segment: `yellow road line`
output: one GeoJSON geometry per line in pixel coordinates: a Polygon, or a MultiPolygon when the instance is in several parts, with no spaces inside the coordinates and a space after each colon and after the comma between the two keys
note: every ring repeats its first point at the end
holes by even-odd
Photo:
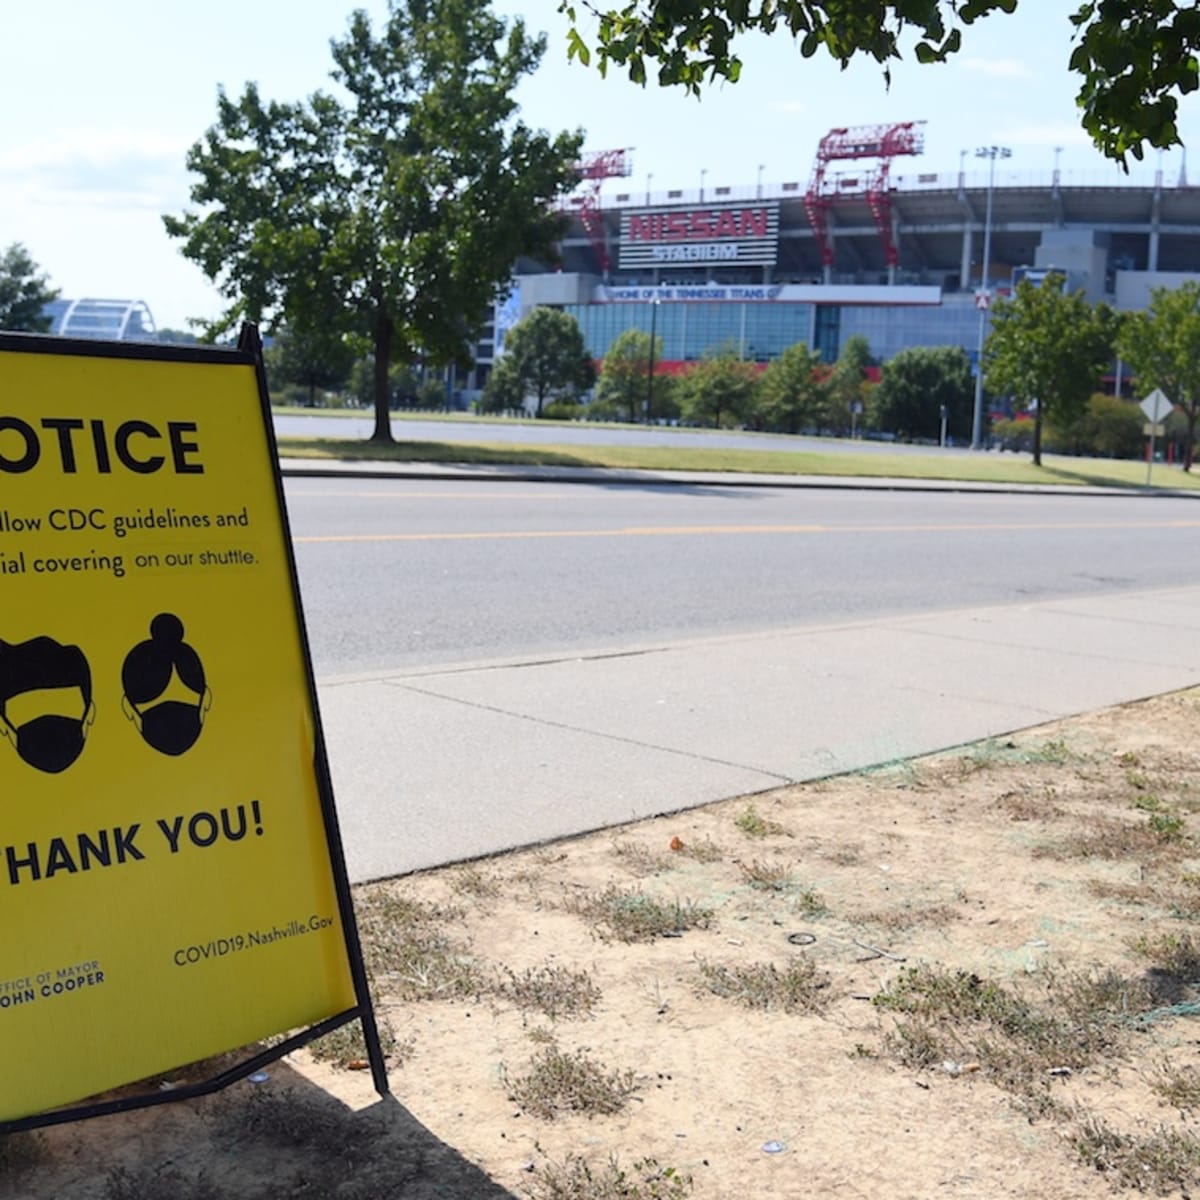
{"type": "Polygon", "coordinates": [[[533,530],[317,535],[297,536],[293,541],[306,544],[324,543],[490,540],[518,540],[591,538],[806,534],[1012,532],[1200,529],[1200,519],[1157,522],[1058,522],[1002,524],[961,523],[926,525],[866,525],[848,526],[813,524],[670,526],[638,526],[591,530],[533,530]]]}

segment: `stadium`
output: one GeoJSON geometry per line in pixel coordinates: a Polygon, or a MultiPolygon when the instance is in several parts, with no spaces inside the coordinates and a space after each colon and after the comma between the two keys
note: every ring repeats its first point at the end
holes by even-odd
{"type": "Polygon", "coordinates": [[[580,164],[581,184],[563,207],[568,223],[556,264],[519,263],[512,295],[499,309],[464,391],[479,389],[511,323],[540,304],[561,308],[579,319],[590,353],[599,361],[620,331],[637,327],[662,339],[660,369],[674,372],[719,347],[733,345],[745,360],[768,362],[789,345],[804,341],[832,362],[849,336],[862,335],[879,362],[912,345],[959,345],[975,362],[992,298],[1005,294],[1025,275],[1036,280],[1052,269],[1064,273],[1069,287],[1124,311],[1146,308],[1152,290],[1200,277],[1200,191],[1178,180],[1126,178],[1114,167],[1093,177],[1008,171],[999,147],[963,152],[957,174],[908,169],[923,149],[923,122],[834,129],[821,139],[810,174],[791,180],[705,187],[708,172],[699,172],[700,186],[657,192],[633,189],[630,151],[591,153],[580,164]]]}

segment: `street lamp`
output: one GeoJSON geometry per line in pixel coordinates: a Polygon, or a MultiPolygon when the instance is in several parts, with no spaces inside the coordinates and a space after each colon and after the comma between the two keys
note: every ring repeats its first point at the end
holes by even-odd
{"type": "Polygon", "coordinates": [[[700,180],[699,201],[703,204],[704,196],[704,184],[707,173],[707,169],[701,169],[700,174],[700,180]]]}
{"type": "Polygon", "coordinates": [[[647,207],[650,203],[651,197],[651,185],[653,177],[653,173],[647,173],[646,182],[646,201],[647,207]]]}
{"type": "Polygon", "coordinates": [[[762,199],[762,174],[766,164],[760,164],[758,167],[758,177],[756,199],[762,199]]]}
{"type": "Polygon", "coordinates": [[[656,334],[657,312],[660,301],[660,297],[656,289],[651,299],[651,323],[649,349],[649,367],[647,381],[647,389],[645,410],[645,422],[648,426],[652,420],[656,334]]]}
{"type": "Polygon", "coordinates": [[[983,406],[983,375],[982,360],[987,320],[990,309],[990,295],[988,284],[995,162],[997,158],[1008,159],[1012,152],[1009,148],[994,146],[979,147],[975,152],[976,158],[987,158],[989,162],[982,271],[980,288],[976,293],[976,304],[978,311],[978,337],[971,449],[978,450],[982,447],[983,406]]]}

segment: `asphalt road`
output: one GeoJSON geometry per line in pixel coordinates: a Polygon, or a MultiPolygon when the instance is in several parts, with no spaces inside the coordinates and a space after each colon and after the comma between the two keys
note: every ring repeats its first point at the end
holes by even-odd
{"type": "Polygon", "coordinates": [[[691,638],[773,631],[968,608],[1120,594],[1200,584],[1200,559],[1193,552],[1200,507],[1188,498],[888,492],[392,480],[288,480],[286,490],[316,671],[321,679],[365,672],[443,667],[492,659],[624,650],[691,638]]]}

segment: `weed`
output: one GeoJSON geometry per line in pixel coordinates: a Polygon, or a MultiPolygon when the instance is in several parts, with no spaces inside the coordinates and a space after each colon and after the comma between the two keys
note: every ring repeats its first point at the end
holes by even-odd
{"type": "Polygon", "coordinates": [[[1150,1082],[1151,1090],[1168,1104],[1180,1110],[1188,1112],[1200,1109],[1200,1072],[1191,1066],[1175,1067],[1165,1062],[1150,1082]]]}
{"type": "Polygon", "coordinates": [[[817,968],[811,959],[793,958],[782,970],[769,963],[734,966],[700,960],[698,966],[703,990],[753,1009],[766,1010],[781,1010],[788,1013],[820,1011],[829,1003],[830,977],[817,968]]]}
{"type": "MultiPolygon", "coordinates": [[[[336,1068],[346,1069],[351,1063],[364,1061],[368,1055],[361,1022],[354,1020],[311,1042],[309,1049],[315,1059],[329,1062],[336,1068]]],[[[397,1039],[394,1028],[377,1000],[375,1006],[376,1025],[383,1054],[398,1064],[406,1062],[413,1054],[415,1043],[410,1037],[402,1043],[397,1039]]]]}
{"type": "Polygon", "coordinates": [[[1147,819],[1147,824],[1150,830],[1163,842],[1169,844],[1179,844],[1186,841],[1185,822],[1182,816],[1172,812],[1153,812],[1147,819]]]}
{"type": "Polygon", "coordinates": [[[467,864],[450,873],[448,881],[451,889],[458,894],[471,896],[478,899],[485,899],[497,897],[501,890],[499,881],[495,875],[485,873],[475,864],[467,864]]]}
{"type": "Polygon", "coordinates": [[[928,1069],[952,1056],[955,1048],[946,1033],[927,1021],[919,1019],[897,1021],[894,1027],[884,1038],[884,1048],[903,1065],[920,1070],[928,1069]]]}
{"type": "Polygon", "coordinates": [[[1200,876],[1185,874],[1159,882],[1120,883],[1104,880],[1093,880],[1087,885],[1091,894],[1102,899],[1111,899],[1127,903],[1153,906],[1163,909],[1173,917],[1185,920],[1200,920],[1200,876]]]}
{"type": "Polygon", "coordinates": [[[725,856],[725,851],[709,837],[705,837],[702,841],[694,842],[685,842],[680,853],[700,863],[713,863],[721,861],[725,856]]]}
{"type": "Polygon", "coordinates": [[[1182,828],[1176,828],[1173,820],[1161,823],[1161,829],[1151,822],[1156,821],[1153,814],[1145,824],[1133,824],[1113,818],[1097,817],[1089,819],[1085,827],[1051,845],[1035,848],[1033,857],[1058,859],[1083,858],[1095,858],[1110,861],[1132,858],[1162,858],[1165,851],[1178,850],[1182,845],[1182,828]]]}
{"type": "Polygon", "coordinates": [[[601,893],[572,898],[567,908],[598,926],[600,936],[628,943],[653,940],[663,936],[675,936],[694,928],[706,928],[711,924],[712,910],[689,901],[663,901],[636,890],[626,890],[611,884],[601,893]]]}
{"type": "Polygon", "coordinates": [[[817,917],[827,914],[829,910],[820,894],[813,889],[804,889],[798,893],[792,902],[791,909],[794,914],[810,917],[817,917]]]}
{"type": "Polygon", "coordinates": [[[525,1111],[541,1119],[552,1120],[561,1113],[571,1112],[592,1115],[611,1115],[621,1111],[637,1089],[633,1071],[608,1071],[588,1057],[583,1049],[568,1054],[553,1044],[534,1057],[527,1075],[506,1081],[509,1097],[525,1111]]]}
{"type": "Polygon", "coordinates": [[[669,869],[670,864],[666,858],[635,841],[627,840],[613,843],[612,853],[625,868],[635,875],[642,876],[659,874],[669,869]]]}
{"type": "Polygon", "coordinates": [[[387,975],[391,990],[399,1000],[442,999],[478,995],[483,987],[483,974],[465,950],[443,931],[443,924],[462,916],[461,910],[428,904],[408,898],[385,885],[360,891],[356,907],[365,960],[371,975],[387,975]]]}
{"type": "Polygon", "coordinates": [[[1190,933],[1167,933],[1154,936],[1144,935],[1131,942],[1131,949],[1141,957],[1147,959],[1155,967],[1183,981],[1192,982],[1200,979],[1200,946],[1190,933]]]}
{"type": "Polygon", "coordinates": [[[1017,764],[1034,765],[1038,764],[1063,765],[1078,760],[1080,756],[1072,752],[1063,739],[1052,739],[1038,745],[1025,747],[1010,739],[1000,742],[993,739],[988,739],[972,747],[969,753],[958,760],[959,774],[970,775],[984,770],[1017,764]]]}
{"type": "Polygon", "coordinates": [[[785,833],[784,829],[781,825],[762,816],[751,802],[740,815],[734,821],[735,826],[745,835],[752,838],[762,838],[785,833]]]}
{"type": "MultiPolygon", "coordinates": [[[[893,931],[907,930],[925,926],[939,927],[962,919],[962,913],[950,904],[932,904],[920,907],[886,908],[855,913],[853,918],[856,922],[880,927],[893,931]]],[[[969,899],[962,899],[959,903],[969,903],[969,899]]]]}
{"type": "Polygon", "coordinates": [[[1063,739],[1052,739],[1036,747],[1032,748],[1025,753],[1023,761],[1027,763],[1043,763],[1055,765],[1063,765],[1077,760],[1079,756],[1069,748],[1063,739]]]}
{"type": "Polygon", "coordinates": [[[602,994],[588,971],[572,971],[565,967],[551,965],[526,969],[519,975],[510,968],[505,968],[505,977],[498,982],[495,989],[498,995],[516,1005],[524,1011],[537,1010],[552,1020],[590,1015],[602,994]]]}
{"type": "Polygon", "coordinates": [[[1012,759],[1010,752],[1015,749],[1015,743],[1011,741],[1000,743],[992,739],[988,739],[971,747],[970,752],[958,760],[959,773],[966,776],[1004,764],[1012,759]]]}
{"type": "Polygon", "coordinates": [[[526,1191],[531,1200],[683,1200],[693,1192],[692,1176],[681,1174],[671,1167],[662,1167],[655,1158],[639,1159],[627,1170],[621,1167],[615,1155],[602,1166],[595,1167],[585,1158],[571,1153],[562,1163],[548,1162],[537,1170],[534,1181],[526,1191]]]}
{"type": "Polygon", "coordinates": [[[785,865],[767,863],[759,860],[748,863],[743,862],[739,863],[743,877],[753,888],[770,891],[786,891],[790,884],[790,872],[785,865]]]}
{"type": "Polygon", "coordinates": [[[1173,1130],[1161,1129],[1141,1138],[1116,1131],[1095,1115],[1085,1115],[1070,1139],[1078,1157],[1087,1165],[1114,1178],[1121,1185],[1143,1191],[1162,1193],[1181,1188],[1186,1189],[1193,1183],[1200,1164],[1200,1142],[1173,1130]]]}
{"type": "Polygon", "coordinates": [[[1057,793],[1054,788],[1047,788],[1042,794],[1034,794],[1027,790],[1009,791],[996,798],[996,806],[1006,811],[1012,820],[1017,821],[1047,820],[1063,816],[1065,810],[1056,803],[1057,793]]]}
{"type": "Polygon", "coordinates": [[[927,1065],[950,1047],[968,1047],[971,1058],[980,1062],[1003,1088],[1036,1100],[1052,1070],[1079,1069],[1118,1043],[1131,1017],[1147,1004],[1149,993],[1139,981],[1125,979],[1110,971],[1094,975],[1067,973],[1042,976],[1043,996],[1039,1005],[1001,984],[964,971],[950,972],[926,966],[905,969],[891,988],[873,998],[877,1007],[904,1014],[887,1046],[909,1065],[927,1065]]]}
{"type": "Polygon", "coordinates": [[[1139,795],[1134,798],[1131,806],[1136,809],[1149,812],[1158,812],[1163,810],[1163,803],[1157,795],[1150,793],[1139,795]]]}

